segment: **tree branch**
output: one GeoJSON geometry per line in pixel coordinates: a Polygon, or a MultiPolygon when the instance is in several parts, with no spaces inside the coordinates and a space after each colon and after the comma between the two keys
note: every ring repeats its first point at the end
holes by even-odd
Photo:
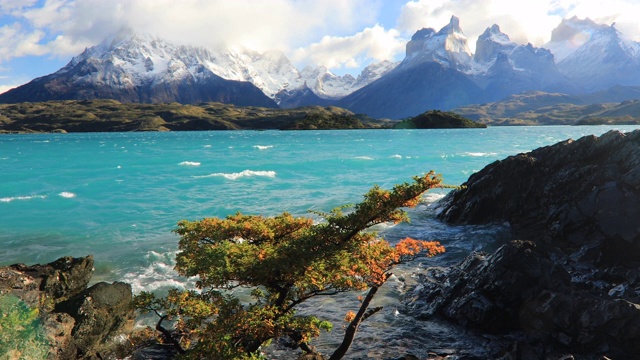
{"type": "MultiPolygon", "coordinates": [[[[162,322],[169,316],[167,315],[162,315],[156,325],[155,329],[161,333],[164,342],[172,344],[177,351],[181,354],[185,354],[185,351],[180,344],[178,340],[177,340],[172,336],[171,332],[162,326],[162,322]]],[[[157,310],[155,314],[158,314],[157,310]]]]}

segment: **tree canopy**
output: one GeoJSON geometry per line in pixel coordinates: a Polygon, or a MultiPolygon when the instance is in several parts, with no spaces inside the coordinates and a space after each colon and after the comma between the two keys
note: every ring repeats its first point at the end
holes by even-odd
{"type": "Polygon", "coordinates": [[[430,172],[386,191],[375,185],[358,205],[340,207],[328,213],[317,213],[325,219],[317,223],[310,217],[295,217],[287,213],[271,217],[238,213],[224,218],[207,218],[196,221],[180,221],[175,232],[180,236],[176,270],[181,276],[198,276],[197,291],[171,290],[165,298],[157,298],[149,293],[142,293],[135,298],[137,307],[146,311],[154,311],[160,318],[157,328],[167,340],[175,344],[189,359],[215,355],[219,360],[258,357],[259,348],[273,339],[286,337],[306,353],[317,354],[310,342],[324,330],[331,330],[332,324],[315,316],[296,316],[296,308],[313,297],[334,295],[343,292],[370,289],[361,300],[360,308],[345,314],[346,325],[344,340],[331,356],[331,360],[340,359],[345,355],[354,338],[360,323],[382,308],[368,308],[378,289],[389,277],[394,266],[421,253],[431,257],[445,250],[438,242],[407,238],[392,246],[374,232],[364,231],[378,223],[409,221],[403,208],[415,206],[425,191],[442,186],[440,176],[430,172]],[[174,319],[177,332],[186,335],[180,342],[161,325],[164,319],[174,319]],[[233,290],[239,288],[251,288],[251,301],[241,301],[233,290]]]}

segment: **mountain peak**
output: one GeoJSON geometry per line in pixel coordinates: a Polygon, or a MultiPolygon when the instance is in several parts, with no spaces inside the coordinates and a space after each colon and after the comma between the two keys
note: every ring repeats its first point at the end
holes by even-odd
{"type": "Polygon", "coordinates": [[[613,25],[610,26],[602,24],[598,24],[589,18],[580,19],[576,16],[569,19],[563,19],[559,25],[553,30],[550,42],[572,41],[575,42],[583,42],[596,33],[607,33],[614,34],[618,32],[613,25]]]}
{"type": "Polygon", "coordinates": [[[406,56],[403,62],[406,66],[413,65],[428,61],[434,61],[446,66],[454,67],[459,66],[466,67],[471,59],[471,53],[467,44],[467,39],[460,26],[459,20],[456,16],[452,16],[450,22],[437,32],[431,28],[424,28],[416,32],[406,46],[406,56]]]}
{"type": "Polygon", "coordinates": [[[464,34],[460,26],[460,23],[459,18],[454,15],[453,15],[450,20],[449,24],[443,27],[438,33],[438,35],[441,35],[454,34],[456,33],[465,35],[464,34]]]}
{"type": "Polygon", "coordinates": [[[496,55],[501,52],[508,52],[518,45],[510,40],[509,36],[501,32],[500,27],[496,24],[495,24],[485,30],[482,35],[479,36],[476,43],[476,52],[474,56],[475,62],[484,63],[491,61],[496,58],[496,55]]]}

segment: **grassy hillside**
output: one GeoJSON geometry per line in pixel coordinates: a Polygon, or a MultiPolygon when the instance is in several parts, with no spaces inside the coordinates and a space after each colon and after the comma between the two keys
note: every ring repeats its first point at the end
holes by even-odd
{"type": "Polygon", "coordinates": [[[586,103],[584,97],[573,97],[563,94],[555,94],[539,92],[528,92],[508,97],[504,100],[498,102],[466,106],[455,109],[455,112],[476,121],[489,125],[566,125],[589,124],[640,124],[640,100],[629,100],[618,103],[604,103],[596,104],[586,103]]]}
{"type": "Polygon", "coordinates": [[[173,131],[196,130],[230,130],[251,129],[255,130],[276,129],[334,129],[357,128],[378,128],[388,126],[388,122],[354,114],[347,110],[336,107],[322,107],[314,106],[291,109],[277,109],[257,107],[237,107],[232,105],[217,103],[205,103],[197,105],[184,105],[176,103],[154,104],[123,104],[114,100],[97,100],[75,101],[68,100],[30,103],[4,104],[0,105],[0,132],[100,132],[123,131],[173,131]]]}

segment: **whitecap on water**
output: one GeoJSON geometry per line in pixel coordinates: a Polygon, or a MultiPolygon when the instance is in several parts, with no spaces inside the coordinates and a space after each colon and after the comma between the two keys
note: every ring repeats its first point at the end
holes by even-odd
{"type": "Polygon", "coordinates": [[[0,198],[0,202],[5,202],[7,203],[18,200],[22,200],[41,199],[45,199],[47,195],[33,195],[29,196],[24,196],[6,197],[0,198]]]}
{"type": "Polygon", "coordinates": [[[255,145],[252,147],[260,150],[264,150],[269,149],[274,147],[271,145],[264,146],[262,145],[255,145]]]}
{"type": "Polygon", "coordinates": [[[193,176],[193,178],[200,178],[219,177],[223,177],[229,180],[236,180],[240,178],[247,177],[268,177],[273,178],[277,175],[275,171],[263,171],[245,170],[241,172],[231,173],[215,173],[207,175],[193,176]]]}
{"type": "Polygon", "coordinates": [[[180,166],[192,166],[197,167],[195,166],[199,166],[202,164],[199,162],[188,161],[184,161],[179,163],[180,166]]]}
{"type": "Polygon", "coordinates": [[[464,154],[463,152],[463,156],[479,157],[496,156],[497,154],[498,153],[492,152],[487,152],[489,153],[481,152],[465,152],[464,154]]]}
{"type": "Polygon", "coordinates": [[[67,198],[75,198],[77,194],[70,192],[65,191],[58,194],[60,197],[67,198]]]}
{"type": "Polygon", "coordinates": [[[375,160],[371,157],[367,156],[357,156],[352,159],[363,160],[375,160]]]}
{"type": "Polygon", "coordinates": [[[170,252],[162,253],[154,251],[149,251],[144,257],[147,263],[146,267],[139,269],[136,271],[126,273],[122,276],[125,281],[131,285],[133,293],[139,293],[142,291],[148,291],[152,292],[161,289],[177,288],[180,289],[195,289],[195,278],[186,278],[180,277],[174,269],[176,252],[170,252]]]}
{"type": "Polygon", "coordinates": [[[403,158],[402,155],[396,154],[391,156],[390,157],[390,158],[394,158],[401,159],[403,158]]]}

